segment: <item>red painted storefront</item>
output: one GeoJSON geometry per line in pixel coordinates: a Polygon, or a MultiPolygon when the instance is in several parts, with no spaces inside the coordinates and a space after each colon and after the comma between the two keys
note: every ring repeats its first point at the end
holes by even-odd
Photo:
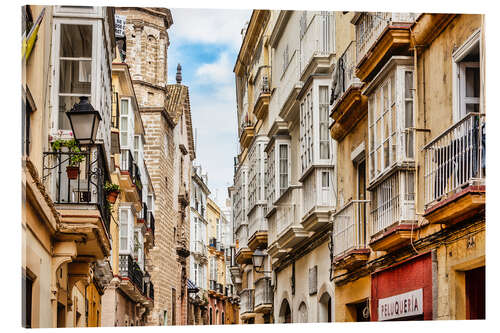
{"type": "Polygon", "coordinates": [[[378,321],[378,312],[379,300],[385,298],[402,294],[420,289],[423,289],[423,315],[406,318],[399,318],[396,320],[404,320],[408,319],[419,320],[432,320],[432,266],[431,253],[429,252],[424,254],[416,256],[402,262],[375,272],[371,276],[371,321],[378,321]]]}

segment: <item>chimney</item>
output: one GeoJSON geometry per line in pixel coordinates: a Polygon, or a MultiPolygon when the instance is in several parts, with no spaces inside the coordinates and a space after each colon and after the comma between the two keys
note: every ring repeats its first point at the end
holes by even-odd
{"type": "Polygon", "coordinates": [[[179,62],[177,66],[176,80],[177,84],[180,84],[182,80],[182,76],[181,71],[182,68],[179,62]]]}

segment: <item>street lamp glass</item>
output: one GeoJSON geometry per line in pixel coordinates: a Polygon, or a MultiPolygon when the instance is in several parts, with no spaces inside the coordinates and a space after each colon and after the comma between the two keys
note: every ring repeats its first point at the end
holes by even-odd
{"type": "Polygon", "coordinates": [[[262,250],[256,249],[258,250],[255,250],[252,256],[253,266],[259,268],[261,268],[263,264],[263,262],[265,255],[262,250]]]}
{"type": "Polygon", "coordinates": [[[87,97],[80,97],[80,102],[74,105],[72,109],[66,113],[69,119],[75,140],[80,144],[94,144],[101,117],[98,111],[94,110],[93,106],[89,102],[87,97]]]}

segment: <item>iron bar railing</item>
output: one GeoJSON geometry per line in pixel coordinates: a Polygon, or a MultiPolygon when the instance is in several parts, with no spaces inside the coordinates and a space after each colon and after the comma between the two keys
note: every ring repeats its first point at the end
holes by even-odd
{"type": "Polygon", "coordinates": [[[370,201],[364,200],[352,200],[333,215],[333,232],[334,256],[340,256],[353,249],[361,249],[366,247],[367,227],[367,217],[366,204],[370,201]]]}
{"type": "Polygon", "coordinates": [[[152,211],[149,211],[149,223],[148,227],[150,228],[153,235],[154,238],[155,228],[155,220],[154,215],[152,211]]]}
{"type": "Polygon", "coordinates": [[[364,12],[356,25],[357,58],[355,62],[359,64],[360,60],[367,54],[369,49],[374,45],[380,36],[388,26],[400,26],[409,27],[410,23],[411,25],[419,14],[411,13],[401,13],[379,12],[364,12]]]}
{"type": "Polygon", "coordinates": [[[85,146],[81,147],[82,152],[59,151],[43,152],[43,180],[50,183],[52,200],[57,204],[96,204],[100,212],[105,228],[109,234],[110,220],[111,219],[109,206],[104,189],[104,183],[110,179],[105,166],[105,158],[103,150],[100,145],[94,146],[85,146]],[[76,179],[69,179],[66,169],[69,165],[78,167],[78,175],[76,179]],[[78,162],[70,162],[75,160],[84,158],[78,162]]]}
{"type": "Polygon", "coordinates": [[[433,140],[423,148],[425,155],[425,203],[427,206],[446,195],[463,187],[479,181],[484,181],[485,173],[485,115],[478,113],[469,113],[461,120],[449,128],[433,140]]]}
{"type": "Polygon", "coordinates": [[[379,184],[372,192],[371,209],[371,236],[387,228],[397,224],[412,223],[416,221],[415,208],[414,170],[402,170],[395,172],[390,176],[379,184]]]}
{"type": "Polygon", "coordinates": [[[352,41],[342,55],[339,60],[336,64],[336,70],[333,72],[337,75],[332,79],[337,82],[334,90],[333,89],[333,94],[331,104],[335,104],[352,85],[356,84],[360,84],[360,80],[355,76],[356,58],[356,42],[352,41]]]}
{"type": "Polygon", "coordinates": [[[129,278],[132,283],[140,290],[144,293],[143,286],[143,276],[144,274],[139,266],[132,257],[131,255],[125,255],[119,254],[119,270],[121,276],[129,278]]]}

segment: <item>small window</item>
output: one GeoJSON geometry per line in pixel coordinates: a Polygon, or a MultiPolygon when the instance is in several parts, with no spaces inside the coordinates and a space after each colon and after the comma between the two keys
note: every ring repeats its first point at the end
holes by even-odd
{"type": "Polygon", "coordinates": [[[322,174],[322,186],[323,188],[327,188],[331,185],[328,184],[330,183],[329,178],[329,172],[327,171],[323,171],[322,174]]]}

